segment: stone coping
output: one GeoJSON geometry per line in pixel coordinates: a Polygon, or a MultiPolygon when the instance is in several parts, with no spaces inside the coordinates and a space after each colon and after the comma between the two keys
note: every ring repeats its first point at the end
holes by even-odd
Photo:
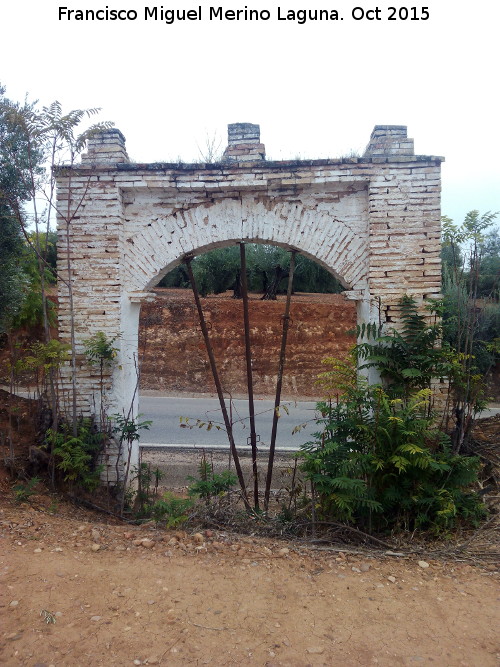
{"type": "Polygon", "coordinates": [[[63,165],[54,168],[55,173],[61,173],[66,170],[77,171],[160,171],[215,171],[224,173],[236,170],[255,172],[284,169],[285,170],[307,168],[336,166],[343,165],[385,164],[428,163],[440,164],[446,160],[443,156],[416,155],[396,155],[388,156],[378,155],[367,157],[350,157],[334,159],[296,160],[272,161],[265,160],[238,162],[196,163],[172,162],[138,163],[121,163],[103,162],[69,165],[63,165]]]}

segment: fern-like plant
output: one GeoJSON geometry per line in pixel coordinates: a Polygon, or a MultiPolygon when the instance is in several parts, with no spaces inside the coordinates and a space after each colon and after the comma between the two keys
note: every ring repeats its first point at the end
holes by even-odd
{"type": "Polygon", "coordinates": [[[315,434],[315,440],[302,446],[303,470],[315,487],[317,504],[316,513],[323,518],[348,521],[361,526],[366,530],[433,529],[437,531],[454,526],[460,519],[477,523],[484,515],[484,507],[470,486],[477,478],[479,463],[478,458],[458,456],[452,453],[449,438],[434,428],[434,418],[427,413],[431,390],[421,389],[408,399],[394,398],[381,387],[357,383],[348,388],[339,403],[324,402],[317,405],[322,416],[317,423],[323,428],[315,434]]]}

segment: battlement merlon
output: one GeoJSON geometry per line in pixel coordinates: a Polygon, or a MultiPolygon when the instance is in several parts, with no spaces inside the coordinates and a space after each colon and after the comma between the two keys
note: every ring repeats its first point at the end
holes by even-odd
{"type": "MultiPolygon", "coordinates": [[[[260,126],[252,123],[235,123],[228,125],[228,144],[223,155],[222,164],[236,168],[248,168],[246,163],[259,162],[273,168],[307,165],[372,162],[419,162],[424,161],[443,162],[445,158],[438,156],[415,155],[413,139],[407,137],[407,127],[402,125],[376,125],[373,130],[367,148],[361,157],[354,157],[333,159],[266,161],[265,146],[260,141],[260,126]]],[[[122,170],[146,169],[150,170],[170,168],[179,170],[206,169],[210,165],[199,163],[167,163],[135,164],[130,162],[126,149],[125,138],[119,129],[112,128],[97,132],[88,139],[87,152],[81,155],[81,164],[73,165],[72,169],[85,168],[114,168],[122,170]]]]}

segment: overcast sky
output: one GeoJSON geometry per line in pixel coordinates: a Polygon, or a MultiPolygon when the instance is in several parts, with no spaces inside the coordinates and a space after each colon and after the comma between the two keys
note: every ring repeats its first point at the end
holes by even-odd
{"type": "Polygon", "coordinates": [[[219,135],[226,146],[228,122],[258,122],[269,159],[336,157],[364,149],[375,124],[404,124],[415,141],[416,154],[444,155],[442,211],[459,222],[470,209],[500,210],[500,134],[498,126],[499,49],[500,4],[494,0],[457,1],[423,0],[427,4],[338,0],[328,3],[300,0],[237,3],[206,0],[164,2],[163,9],[202,9],[200,20],[167,22],[145,18],[145,8],[163,7],[143,1],[108,2],[108,9],[137,11],[136,20],[96,21],[58,20],[59,8],[105,10],[106,2],[82,0],[20,0],[1,3],[0,79],[11,99],[23,99],[26,94],[46,105],[57,98],[66,109],[100,106],[102,120],[112,120],[125,135],[131,160],[143,162],[199,159],[197,144],[203,146],[206,136],[219,135]],[[268,10],[270,20],[246,21],[210,20],[210,8],[237,9],[268,10]],[[278,20],[278,6],[284,18],[290,9],[336,9],[343,20],[309,21],[278,20]],[[428,12],[428,20],[389,20],[389,6],[413,8],[420,19],[428,12]],[[380,20],[353,19],[352,9],[357,17],[378,7],[380,20]]]}

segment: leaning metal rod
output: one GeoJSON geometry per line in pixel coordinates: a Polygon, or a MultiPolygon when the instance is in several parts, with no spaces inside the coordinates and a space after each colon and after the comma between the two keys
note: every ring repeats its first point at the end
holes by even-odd
{"type": "Polygon", "coordinates": [[[277,380],[271,438],[266,482],[264,504],[264,512],[268,511],[269,502],[273,470],[277,429],[281,396],[282,384],[285,361],[287,338],[290,319],[290,306],[295,265],[295,256],[297,251],[293,250],[291,254],[288,285],[286,300],[285,311],[283,318],[283,328],[277,380]]]}
{"type": "Polygon", "coordinates": [[[250,427],[250,434],[252,457],[253,485],[254,489],[254,505],[255,509],[259,509],[259,491],[258,478],[257,455],[257,441],[255,425],[255,417],[253,387],[253,381],[251,357],[250,330],[248,299],[248,292],[246,268],[246,261],[245,244],[240,242],[240,262],[241,288],[243,304],[245,344],[248,395],[250,427]]]}
{"type": "Polygon", "coordinates": [[[191,265],[192,257],[187,256],[183,260],[186,267],[193,292],[202,331],[216,388],[224,421],[232,455],[235,464],[235,468],[242,492],[243,499],[247,509],[251,510],[247,495],[244,478],[234,440],[231,422],[228,415],[221,384],[217,369],[215,358],[211,344],[205,319],[199,295],[191,265]]]}

